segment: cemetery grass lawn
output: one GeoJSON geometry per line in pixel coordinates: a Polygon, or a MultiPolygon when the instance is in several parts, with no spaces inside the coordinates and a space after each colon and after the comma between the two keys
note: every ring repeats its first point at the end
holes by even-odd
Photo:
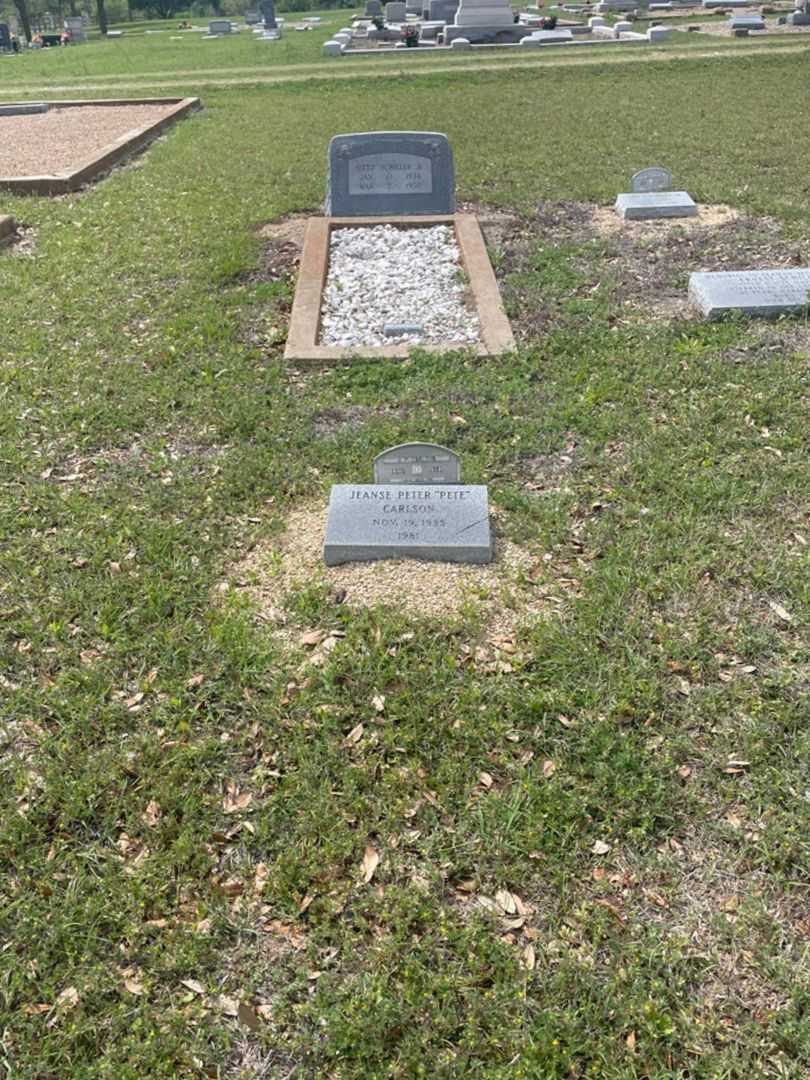
{"type": "Polygon", "coordinates": [[[532,259],[503,284],[516,321],[542,307],[551,320],[509,360],[431,357],[306,374],[287,371],[280,358],[292,286],[283,251],[263,255],[258,226],[322,200],[327,137],[336,132],[410,125],[449,132],[462,199],[517,209],[529,226],[539,198],[610,202],[637,166],[667,163],[700,202],[726,202],[784,223],[784,250],[808,252],[807,126],[772,123],[772,101],[794,100],[800,61],[778,58],[668,67],[508,74],[206,93],[206,111],[181,123],[136,163],[76,197],[0,199],[26,227],[24,246],[0,253],[0,763],[0,989],[3,1061],[13,1077],[374,1077],[631,1078],[806,1077],[810,1071],[808,690],[810,686],[808,555],[808,325],[800,319],[768,326],[709,325],[625,306],[599,244],[549,246],[536,231],[532,259]],[[474,602],[451,618],[407,617],[391,602],[355,612],[317,584],[279,600],[285,631],[260,618],[238,581],[241,559],[280,535],[291,509],[326,498],[331,482],[366,479],[378,449],[417,437],[445,443],[461,454],[466,481],[489,483],[501,535],[534,555],[548,602],[541,615],[505,637],[489,631],[474,602]],[[529,100],[543,101],[543,124],[533,131],[517,121],[529,100]],[[669,103],[666,119],[632,107],[652,99],[669,103]],[[745,118],[716,104],[746,99],[745,118]],[[311,662],[324,634],[334,648],[311,662]]]}

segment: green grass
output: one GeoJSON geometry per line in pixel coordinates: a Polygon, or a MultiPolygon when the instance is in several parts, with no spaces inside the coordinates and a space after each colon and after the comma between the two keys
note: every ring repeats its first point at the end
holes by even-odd
{"type": "Polygon", "coordinates": [[[661,319],[652,309],[629,320],[599,244],[552,244],[536,230],[523,263],[502,282],[514,318],[545,304],[553,322],[508,360],[430,356],[297,377],[247,332],[263,317],[282,323],[291,283],[257,281],[259,223],[321,203],[327,140],[333,132],[410,126],[449,132],[461,197],[532,213],[541,199],[610,200],[632,171],[653,161],[670,165],[696,198],[778,218],[787,230],[786,251],[808,252],[807,126],[777,123],[777,101],[794,99],[804,60],[777,57],[392,78],[205,92],[205,111],[179,125],[138,162],[75,197],[0,199],[35,235],[33,255],[0,253],[0,610],[3,809],[0,843],[0,1022],[5,1068],[16,1078],[273,1077],[702,1078],[809,1074],[808,869],[808,336],[796,321],[762,329],[661,319]],[[324,498],[331,483],[366,476],[375,451],[415,437],[446,443],[461,453],[468,481],[488,482],[504,535],[542,557],[555,604],[520,631],[509,673],[467,659],[485,631],[474,609],[453,620],[405,617],[392,603],[355,614],[316,586],[285,600],[291,648],[241,598],[218,591],[251,546],[272,538],[303,499],[324,498]],[[525,488],[526,472],[575,442],[572,467],[541,496],[525,488]],[[344,632],[323,668],[308,667],[297,638],[309,628],[344,632]],[[506,888],[529,906],[525,925],[506,932],[499,915],[476,901],[506,888]],[[321,419],[354,407],[361,418],[316,438],[321,419]],[[367,844],[382,854],[372,884],[363,884],[361,864],[367,844]],[[241,811],[224,813],[229,783],[253,796],[241,811]],[[344,736],[362,721],[364,737],[348,748],[344,736]]]}

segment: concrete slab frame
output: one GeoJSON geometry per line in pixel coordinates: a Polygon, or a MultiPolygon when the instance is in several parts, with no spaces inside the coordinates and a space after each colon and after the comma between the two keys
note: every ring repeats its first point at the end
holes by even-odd
{"type": "Polygon", "coordinates": [[[19,177],[0,177],[0,189],[17,194],[60,195],[75,191],[108,171],[115,165],[142,149],[178,120],[201,108],[200,98],[168,98],[122,99],[104,99],[48,102],[52,109],[69,107],[100,106],[163,105],[171,106],[168,112],[158,120],[134,129],[108,145],[72,170],[60,174],[19,177]]]}
{"type": "MultiPolygon", "coordinates": [[[[515,349],[514,337],[506,314],[478,220],[471,213],[438,216],[364,217],[335,218],[331,217],[310,218],[307,223],[285,352],[285,360],[295,363],[319,363],[325,365],[383,358],[406,359],[416,346],[408,344],[355,347],[351,348],[321,345],[319,340],[323,293],[328,272],[331,234],[335,229],[387,225],[403,228],[422,228],[440,225],[453,226],[459,248],[462,267],[467,276],[470,290],[479,320],[481,341],[471,347],[479,356],[496,356],[515,349]]],[[[426,351],[441,353],[471,348],[457,342],[425,344],[426,351]]]]}

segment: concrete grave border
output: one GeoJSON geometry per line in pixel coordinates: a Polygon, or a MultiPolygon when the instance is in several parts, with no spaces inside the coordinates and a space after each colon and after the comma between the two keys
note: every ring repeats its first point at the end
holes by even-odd
{"type": "Polygon", "coordinates": [[[0,248],[13,240],[16,232],[16,223],[13,217],[6,215],[0,214],[0,248]]]}
{"type": "Polygon", "coordinates": [[[513,350],[516,343],[505,311],[477,217],[469,214],[380,217],[328,217],[310,218],[307,224],[284,357],[287,361],[331,363],[383,358],[406,359],[417,346],[430,352],[443,353],[472,348],[479,356],[494,356],[513,350]],[[480,324],[481,340],[474,346],[451,342],[415,346],[411,344],[345,347],[318,344],[323,293],[328,271],[331,234],[335,229],[390,225],[402,228],[420,228],[442,225],[453,226],[459,248],[462,267],[466,274],[480,324]]]}
{"type": "Polygon", "coordinates": [[[69,172],[21,177],[0,177],[0,189],[17,194],[60,195],[75,191],[106,172],[116,164],[142,149],[178,120],[201,108],[200,98],[165,98],[123,99],[93,99],[54,101],[48,103],[51,109],[96,106],[168,105],[173,107],[161,118],[143,126],[130,130],[69,172]]]}

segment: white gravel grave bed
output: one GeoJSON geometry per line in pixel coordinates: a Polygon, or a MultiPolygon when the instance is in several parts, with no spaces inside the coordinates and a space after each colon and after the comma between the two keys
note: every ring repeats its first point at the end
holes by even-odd
{"type": "Polygon", "coordinates": [[[382,346],[406,344],[457,343],[461,346],[479,342],[480,332],[478,315],[467,306],[459,249],[452,228],[445,225],[404,229],[389,225],[334,229],[330,238],[330,257],[321,315],[321,344],[335,347],[382,346]],[[390,334],[383,332],[386,326],[411,327],[411,332],[390,334]]]}

